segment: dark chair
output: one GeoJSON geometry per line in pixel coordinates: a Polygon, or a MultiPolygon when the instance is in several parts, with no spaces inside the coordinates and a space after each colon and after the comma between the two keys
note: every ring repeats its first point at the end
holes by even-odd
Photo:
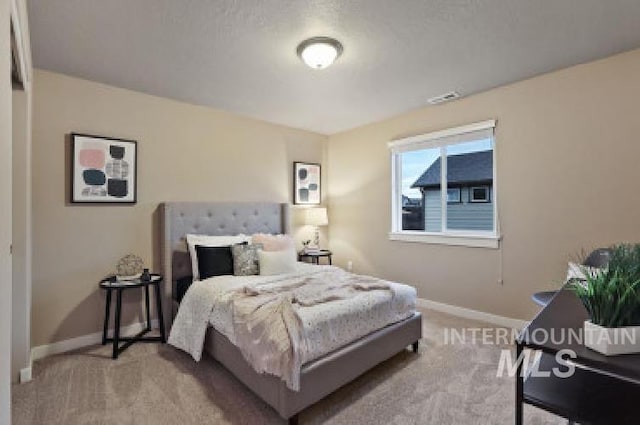
{"type": "Polygon", "coordinates": [[[611,253],[611,249],[607,248],[600,248],[591,252],[588,256],[583,263],[583,265],[596,268],[605,268],[608,264],[610,259],[611,253]]]}
{"type": "MultiPolygon", "coordinates": [[[[598,248],[590,253],[584,261],[583,265],[596,268],[603,268],[607,266],[611,255],[611,250],[607,248],[598,248]]],[[[543,307],[547,305],[558,291],[543,291],[532,294],[532,299],[535,303],[543,307]]]]}
{"type": "Polygon", "coordinates": [[[537,304],[543,307],[547,305],[556,294],[558,291],[553,290],[555,291],[545,291],[534,293],[532,296],[532,300],[537,304]]]}

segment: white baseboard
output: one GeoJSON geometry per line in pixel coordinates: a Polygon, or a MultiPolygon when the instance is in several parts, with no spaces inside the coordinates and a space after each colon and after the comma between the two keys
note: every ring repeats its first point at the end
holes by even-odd
{"type": "Polygon", "coordinates": [[[22,384],[22,383],[26,383],[31,381],[32,379],[32,367],[31,365],[27,367],[20,370],[19,382],[22,384]]]}
{"type": "MultiPolygon", "coordinates": [[[[95,333],[65,340],[59,341],[49,344],[34,347],[31,352],[32,362],[49,356],[66,352],[93,345],[100,344],[102,341],[102,332],[95,333]]],[[[120,335],[127,336],[138,333],[144,329],[146,325],[142,323],[138,323],[123,327],[120,328],[120,335]]],[[[158,328],[158,320],[152,320],[152,328],[158,328]]],[[[113,329],[109,329],[110,336],[112,335],[113,329]]]]}
{"type": "Polygon", "coordinates": [[[519,330],[525,326],[527,322],[522,320],[492,314],[484,312],[461,307],[420,298],[418,298],[416,304],[419,307],[430,309],[445,313],[464,318],[490,323],[492,324],[519,330]]]}

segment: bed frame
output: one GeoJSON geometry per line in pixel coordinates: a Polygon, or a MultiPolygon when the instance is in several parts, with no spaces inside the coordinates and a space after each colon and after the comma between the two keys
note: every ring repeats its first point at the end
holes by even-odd
{"type": "MultiPolygon", "coordinates": [[[[412,317],[383,328],[309,363],[302,365],[299,392],[291,391],[281,379],[271,375],[257,373],[244,359],[238,348],[212,327],[208,329],[205,341],[205,351],[218,361],[258,396],[277,411],[279,415],[291,424],[297,424],[298,413],[351,381],[373,367],[412,345],[414,352],[418,351],[418,342],[422,336],[422,317],[417,311],[412,317]]],[[[178,304],[174,296],[177,280],[191,275],[191,263],[185,239],[185,234],[192,233],[212,235],[226,235],[262,233],[290,233],[290,220],[288,204],[272,203],[199,203],[180,202],[160,204],[160,224],[161,264],[165,279],[163,302],[172,314],[164,315],[168,330],[177,311],[178,304]]]]}

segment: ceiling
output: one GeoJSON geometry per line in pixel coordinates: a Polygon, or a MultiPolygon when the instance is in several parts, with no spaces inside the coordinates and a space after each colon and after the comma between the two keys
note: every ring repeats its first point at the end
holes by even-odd
{"type": "Polygon", "coordinates": [[[543,73],[640,47],[640,0],[206,0],[29,0],[34,63],[37,67],[160,96],[206,105],[280,124],[330,134],[386,118],[427,104],[428,98],[453,90],[467,95],[543,73]],[[299,41],[319,35],[335,37],[344,44],[344,53],[332,67],[320,71],[307,68],[294,53],[299,41]]]}

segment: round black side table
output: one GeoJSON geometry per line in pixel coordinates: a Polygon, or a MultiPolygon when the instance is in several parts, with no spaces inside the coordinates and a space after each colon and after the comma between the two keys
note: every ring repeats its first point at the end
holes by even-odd
{"type": "Polygon", "coordinates": [[[165,330],[162,309],[162,305],[160,285],[163,279],[161,275],[153,274],[150,281],[144,281],[137,279],[122,281],[112,281],[108,278],[101,280],[99,286],[106,291],[106,303],[104,323],[102,345],[106,345],[109,341],[113,343],[112,359],[117,359],[119,354],[135,342],[166,342],[165,330]],[[144,288],[145,296],[146,328],[136,335],[129,337],[120,337],[120,330],[122,299],[122,291],[134,288],[144,288]],[[151,331],[150,308],[150,298],[149,287],[154,286],[156,298],[156,306],[159,323],[160,333],[160,337],[144,337],[145,334],[151,331]],[[116,304],[114,329],[112,338],[108,338],[108,330],[112,293],[116,291],[116,304]],[[120,342],[125,342],[121,347],[120,342]]]}

